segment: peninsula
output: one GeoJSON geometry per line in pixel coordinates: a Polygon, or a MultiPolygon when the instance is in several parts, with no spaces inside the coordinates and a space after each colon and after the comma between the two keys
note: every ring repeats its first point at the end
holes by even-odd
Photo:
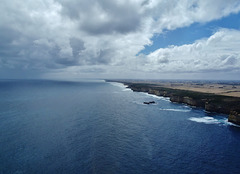
{"type": "Polygon", "coordinates": [[[159,81],[127,80],[108,80],[106,81],[118,82],[128,86],[131,89],[136,92],[145,92],[151,94],[157,95],[158,96],[169,97],[171,102],[183,103],[188,105],[202,108],[209,112],[223,113],[228,115],[228,121],[236,124],[240,125],[240,82],[219,82],[197,81],[159,81]]]}

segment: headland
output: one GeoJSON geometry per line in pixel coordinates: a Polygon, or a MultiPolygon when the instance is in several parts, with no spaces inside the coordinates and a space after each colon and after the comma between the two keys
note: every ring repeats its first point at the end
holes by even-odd
{"type": "Polygon", "coordinates": [[[171,102],[182,103],[192,106],[197,107],[203,108],[208,112],[213,112],[220,113],[228,115],[228,121],[236,124],[240,125],[240,82],[221,82],[199,81],[154,81],[146,80],[148,81],[138,80],[106,80],[111,81],[122,83],[127,86],[131,89],[136,92],[144,92],[158,96],[169,97],[171,102]]]}

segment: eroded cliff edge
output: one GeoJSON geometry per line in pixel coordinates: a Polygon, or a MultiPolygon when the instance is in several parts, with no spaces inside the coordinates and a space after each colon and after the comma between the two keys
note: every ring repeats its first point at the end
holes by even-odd
{"type": "Polygon", "coordinates": [[[240,98],[238,97],[234,97],[218,95],[207,93],[196,92],[185,90],[174,89],[162,87],[159,86],[154,84],[134,83],[125,83],[127,82],[123,83],[129,87],[127,88],[129,88],[136,92],[145,92],[151,94],[153,94],[159,96],[170,97],[170,101],[172,102],[183,103],[192,106],[200,107],[204,109],[209,112],[213,112],[226,114],[229,115],[228,120],[230,122],[240,125],[240,98]]]}

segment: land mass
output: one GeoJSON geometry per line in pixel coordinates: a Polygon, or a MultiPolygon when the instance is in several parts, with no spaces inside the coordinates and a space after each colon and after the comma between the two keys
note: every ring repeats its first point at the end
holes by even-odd
{"type": "Polygon", "coordinates": [[[145,92],[151,94],[157,95],[158,96],[169,97],[171,102],[183,103],[191,106],[200,107],[204,109],[209,112],[223,113],[228,115],[228,121],[236,124],[240,125],[240,83],[234,82],[218,82],[220,83],[214,82],[206,82],[178,81],[174,82],[170,81],[154,81],[132,80],[114,80],[112,81],[122,83],[126,85],[131,89],[136,92],[145,92]]]}

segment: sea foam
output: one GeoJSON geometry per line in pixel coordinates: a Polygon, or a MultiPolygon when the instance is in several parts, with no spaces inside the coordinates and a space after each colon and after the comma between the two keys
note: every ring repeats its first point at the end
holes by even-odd
{"type": "Polygon", "coordinates": [[[144,94],[148,96],[162,100],[170,102],[170,98],[168,97],[159,96],[152,94],[150,94],[142,92],[144,94]]]}
{"type": "Polygon", "coordinates": [[[121,88],[125,88],[127,86],[121,83],[115,82],[107,82],[110,84],[114,86],[121,87],[121,88]]]}
{"type": "Polygon", "coordinates": [[[193,117],[189,118],[189,120],[194,122],[208,124],[215,124],[224,125],[228,125],[233,126],[240,127],[240,126],[237,125],[230,122],[229,123],[227,118],[217,118],[205,116],[206,117],[193,117]]]}
{"type": "Polygon", "coordinates": [[[198,122],[198,123],[213,124],[218,124],[221,122],[219,120],[215,119],[212,117],[192,117],[188,119],[191,121],[198,122]]]}
{"type": "Polygon", "coordinates": [[[189,112],[192,110],[188,109],[172,109],[160,108],[159,110],[165,111],[169,111],[180,112],[189,112]]]}

